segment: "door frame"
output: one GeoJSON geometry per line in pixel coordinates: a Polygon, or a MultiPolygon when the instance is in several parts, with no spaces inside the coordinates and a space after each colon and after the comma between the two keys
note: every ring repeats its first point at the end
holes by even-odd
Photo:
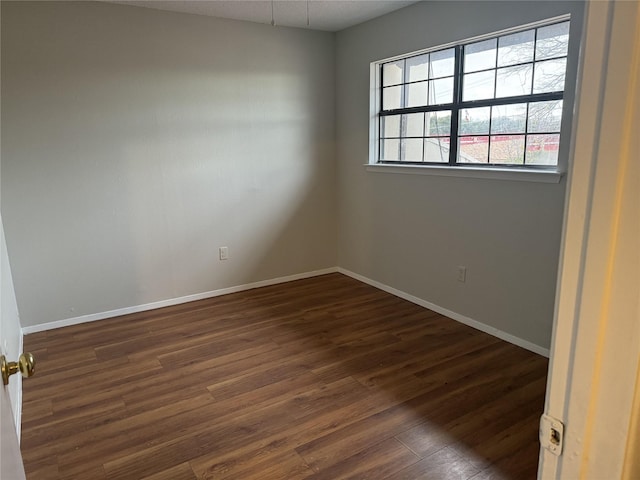
{"type": "Polygon", "coordinates": [[[592,0],[586,4],[585,25],[581,50],[581,63],[572,142],[572,160],[568,183],[545,412],[564,422],[564,453],[559,457],[541,448],[538,479],[581,478],[630,478],[638,472],[637,460],[631,453],[638,443],[638,433],[633,420],[639,415],[640,359],[640,228],[639,134],[640,130],[640,1],[592,0]]]}

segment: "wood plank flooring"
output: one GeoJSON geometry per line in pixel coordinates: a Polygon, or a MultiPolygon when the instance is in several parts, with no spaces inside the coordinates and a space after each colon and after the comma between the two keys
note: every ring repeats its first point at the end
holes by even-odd
{"type": "Polygon", "coordinates": [[[535,479],[538,458],[537,423],[543,408],[547,366],[546,359],[342,275],[332,274],[132,315],[29,335],[25,339],[25,350],[33,352],[38,362],[36,376],[24,382],[22,449],[28,479],[145,479],[150,480],[247,479],[348,479],[535,479]]]}

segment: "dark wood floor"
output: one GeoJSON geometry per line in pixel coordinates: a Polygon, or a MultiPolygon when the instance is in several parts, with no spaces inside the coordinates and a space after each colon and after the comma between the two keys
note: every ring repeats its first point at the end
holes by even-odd
{"type": "Polygon", "coordinates": [[[36,376],[24,382],[22,448],[28,479],[249,479],[448,479],[535,479],[538,452],[537,423],[543,407],[547,365],[546,359],[344,276],[333,274],[138,314],[29,335],[24,344],[38,359],[36,376]]]}

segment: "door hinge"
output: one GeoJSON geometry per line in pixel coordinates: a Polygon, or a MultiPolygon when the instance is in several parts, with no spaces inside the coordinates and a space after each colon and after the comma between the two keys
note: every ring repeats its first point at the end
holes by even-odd
{"type": "Polygon", "coordinates": [[[557,456],[561,455],[563,446],[564,436],[564,426],[561,421],[548,415],[543,414],[540,420],[539,437],[541,446],[557,456]]]}

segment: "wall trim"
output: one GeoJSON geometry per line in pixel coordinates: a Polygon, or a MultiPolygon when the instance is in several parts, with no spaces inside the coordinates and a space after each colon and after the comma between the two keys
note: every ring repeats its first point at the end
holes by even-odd
{"type": "Polygon", "coordinates": [[[431,310],[471,327],[542,356],[549,358],[550,350],[488,325],[442,307],[402,291],[363,276],[342,268],[338,266],[337,271],[343,274],[386,292],[410,302],[431,310]]]}
{"type": "Polygon", "coordinates": [[[261,287],[274,285],[338,272],[337,266],[328,268],[281,277],[224,288],[206,292],[163,300],[135,306],[128,307],[55,321],[22,328],[22,334],[25,335],[85,323],[161,308],[224,295],[253,289],[261,287]]]}
{"type": "MultiPolygon", "coordinates": [[[[548,358],[549,350],[533,343],[460,314],[361,275],[340,267],[332,267],[318,270],[224,288],[211,291],[128,307],[50,322],[22,328],[20,339],[22,351],[22,336],[39,332],[131,314],[190,302],[282,283],[338,272],[410,302],[431,310],[471,327],[548,358]]],[[[16,411],[16,418],[20,417],[20,413],[16,411]]]]}

